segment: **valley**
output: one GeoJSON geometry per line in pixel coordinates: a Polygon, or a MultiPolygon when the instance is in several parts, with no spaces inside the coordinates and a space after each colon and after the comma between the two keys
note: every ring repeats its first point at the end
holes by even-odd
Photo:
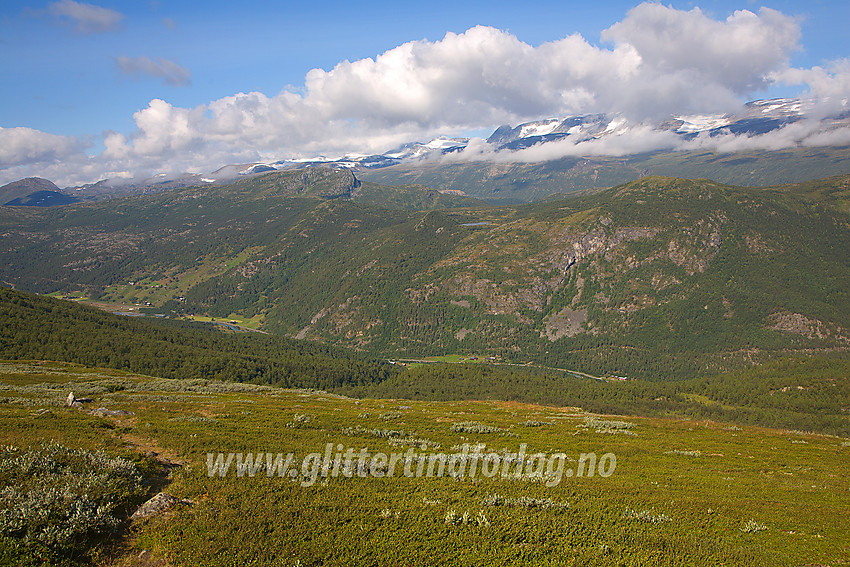
{"type": "Polygon", "coordinates": [[[712,374],[798,352],[845,352],[850,346],[850,268],[845,250],[850,249],[849,182],[846,176],[766,188],[734,187],[706,180],[648,177],[593,194],[533,204],[497,207],[463,200],[441,203],[427,190],[413,186],[383,187],[359,181],[351,172],[322,168],[314,170],[270,173],[228,186],[181,189],[153,195],[47,209],[0,208],[2,280],[22,291],[85,296],[90,302],[125,306],[140,313],[234,322],[254,329],[351,348],[386,358],[413,358],[471,351],[508,362],[572,369],[595,375],[617,375],[656,380],[675,380],[712,374]]]}
{"type": "Polygon", "coordinates": [[[378,561],[390,556],[437,565],[514,561],[531,564],[658,565],[841,565],[848,552],[847,483],[842,471],[850,462],[850,259],[850,179],[847,175],[762,187],[648,175],[605,189],[582,190],[533,202],[499,205],[413,183],[383,186],[352,170],[323,167],[265,172],[228,184],[194,186],[54,207],[0,206],[0,369],[0,560],[7,563],[139,567],[241,563],[315,565],[378,561]]]}

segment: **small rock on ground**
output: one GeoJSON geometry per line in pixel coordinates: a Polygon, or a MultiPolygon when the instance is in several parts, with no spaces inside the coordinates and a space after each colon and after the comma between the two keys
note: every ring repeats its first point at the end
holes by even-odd
{"type": "Polygon", "coordinates": [[[187,505],[191,505],[192,501],[177,498],[165,492],[161,492],[146,502],[136,510],[130,518],[132,520],[144,519],[167,511],[178,504],[187,505]]]}

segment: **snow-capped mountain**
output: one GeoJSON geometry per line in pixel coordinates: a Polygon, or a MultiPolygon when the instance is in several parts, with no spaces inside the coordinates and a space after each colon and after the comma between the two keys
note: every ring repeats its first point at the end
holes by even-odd
{"type": "Polygon", "coordinates": [[[457,138],[439,137],[425,144],[415,142],[406,144],[394,150],[389,151],[382,154],[386,158],[403,160],[409,158],[416,158],[424,156],[434,152],[447,153],[459,150],[465,148],[469,141],[469,138],[457,138]]]}
{"type": "MultiPolygon", "coordinates": [[[[772,99],[747,103],[741,112],[734,114],[676,116],[665,122],[651,125],[654,129],[672,131],[686,139],[700,135],[715,136],[725,134],[742,135],[761,135],[804,118],[807,104],[799,99],[772,99]]],[[[636,125],[617,114],[589,114],[574,116],[549,118],[520,124],[515,126],[505,125],[499,127],[485,140],[495,152],[510,152],[571,137],[578,143],[583,141],[623,134],[636,125]]],[[[313,160],[283,160],[276,165],[287,167],[295,164],[322,163],[357,169],[369,169],[380,168],[462,150],[467,146],[469,139],[441,137],[426,143],[414,142],[380,154],[349,154],[339,159],[320,158],[313,160]]]]}
{"type": "MultiPolygon", "coordinates": [[[[509,153],[562,140],[567,138],[580,149],[582,143],[624,134],[637,127],[675,133],[684,140],[725,135],[759,136],[806,118],[813,104],[803,99],[781,98],[749,102],[736,114],[692,115],[679,115],[662,122],[651,124],[634,124],[618,114],[592,114],[562,117],[552,117],[515,125],[501,125],[485,141],[493,154],[509,153]]],[[[424,143],[419,141],[407,143],[379,154],[349,153],[341,157],[286,158],[274,162],[227,165],[209,173],[187,173],[176,175],[158,175],[148,178],[124,179],[108,179],[79,187],[68,188],[63,191],[79,199],[97,199],[116,195],[155,192],[194,185],[230,183],[236,179],[278,170],[320,165],[358,170],[380,169],[404,163],[414,163],[447,154],[463,151],[471,141],[467,138],[441,136],[424,143]]],[[[823,121],[823,128],[850,127],[850,112],[823,121]]]]}
{"type": "Polygon", "coordinates": [[[590,137],[601,134],[608,126],[613,119],[603,114],[595,114],[591,115],[574,116],[563,118],[552,118],[521,124],[515,127],[505,125],[498,127],[486,141],[500,150],[519,150],[538,144],[557,140],[570,136],[590,137]]]}
{"type": "Polygon", "coordinates": [[[806,103],[799,99],[784,99],[777,99],[754,101],[746,104],[743,111],[734,115],[727,114],[679,116],[673,121],[674,131],[687,137],[692,137],[704,132],[711,136],[723,134],[731,134],[758,135],[767,133],[804,118],[807,107],[806,103]]]}
{"type": "MultiPolygon", "coordinates": [[[[672,120],[652,126],[658,130],[671,130],[686,138],[704,134],[711,136],[723,134],[737,134],[754,135],[763,134],[801,119],[805,115],[806,104],[798,99],[772,99],[747,103],[742,112],[734,114],[698,115],[675,116],[672,120]]],[[[486,141],[500,150],[517,150],[571,136],[579,141],[599,138],[604,136],[622,134],[634,125],[620,115],[593,114],[561,118],[553,118],[526,123],[513,127],[507,125],[499,127],[486,141]]]]}
{"type": "Polygon", "coordinates": [[[430,155],[450,153],[464,149],[469,142],[469,138],[438,137],[426,143],[416,142],[411,142],[380,154],[367,154],[349,153],[337,159],[329,158],[322,156],[311,158],[286,159],[275,162],[275,166],[282,168],[315,164],[325,164],[354,169],[370,169],[386,167],[398,164],[404,161],[420,159],[430,155]]]}

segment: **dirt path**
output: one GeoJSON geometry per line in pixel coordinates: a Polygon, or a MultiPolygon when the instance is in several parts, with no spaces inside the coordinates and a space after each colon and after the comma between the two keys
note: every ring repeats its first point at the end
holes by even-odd
{"type": "MultiPolygon", "coordinates": [[[[139,434],[136,417],[118,416],[107,417],[116,427],[111,433],[138,452],[154,459],[162,465],[162,471],[160,475],[151,480],[149,498],[162,491],[171,483],[171,470],[185,466],[186,462],[175,452],[160,445],[157,440],[139,434]]],[[[137,537],[129,530],[116,542],[111,554],[112,557],[104,567],[166,567],[171,564],[166,558],[153,554],[149,549],[143,549],[139,546],[137,537]]]]}

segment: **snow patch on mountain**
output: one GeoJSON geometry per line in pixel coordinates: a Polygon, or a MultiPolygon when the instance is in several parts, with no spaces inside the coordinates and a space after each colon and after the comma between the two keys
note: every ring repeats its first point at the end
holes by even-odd
{"type": "Polygon", "coordinates": [[[622,135],[624,133],[629,130],[628,121],[622,117],[618,117],[611,120],[601,134],[603,135],[608,134],[622,135]]]}
{"type": "Polygon", "coordinates": [[[273,165],[261,163],[257,163],[251,165],[238,173],[241,175],[253,175],[259,173],[264,173],[278,170],[273,165]]]}
{"type": "Polygon", "coordinates": [[[521,125],[519,137],[522,138],[534,136],[544,136],[553,133],[561,123],[562,119],[558,118],[554,118],[544,121],[542,121],[521,125]]]}
{"type": "Polygon", "coordinates": [[[731,118],[725,114],[717,114],[713,115],[703,115],[677,116],[673,118],[683,123],[675,130],[680,133],[696,133],[726,126],[732,122],[731,118]]]}

